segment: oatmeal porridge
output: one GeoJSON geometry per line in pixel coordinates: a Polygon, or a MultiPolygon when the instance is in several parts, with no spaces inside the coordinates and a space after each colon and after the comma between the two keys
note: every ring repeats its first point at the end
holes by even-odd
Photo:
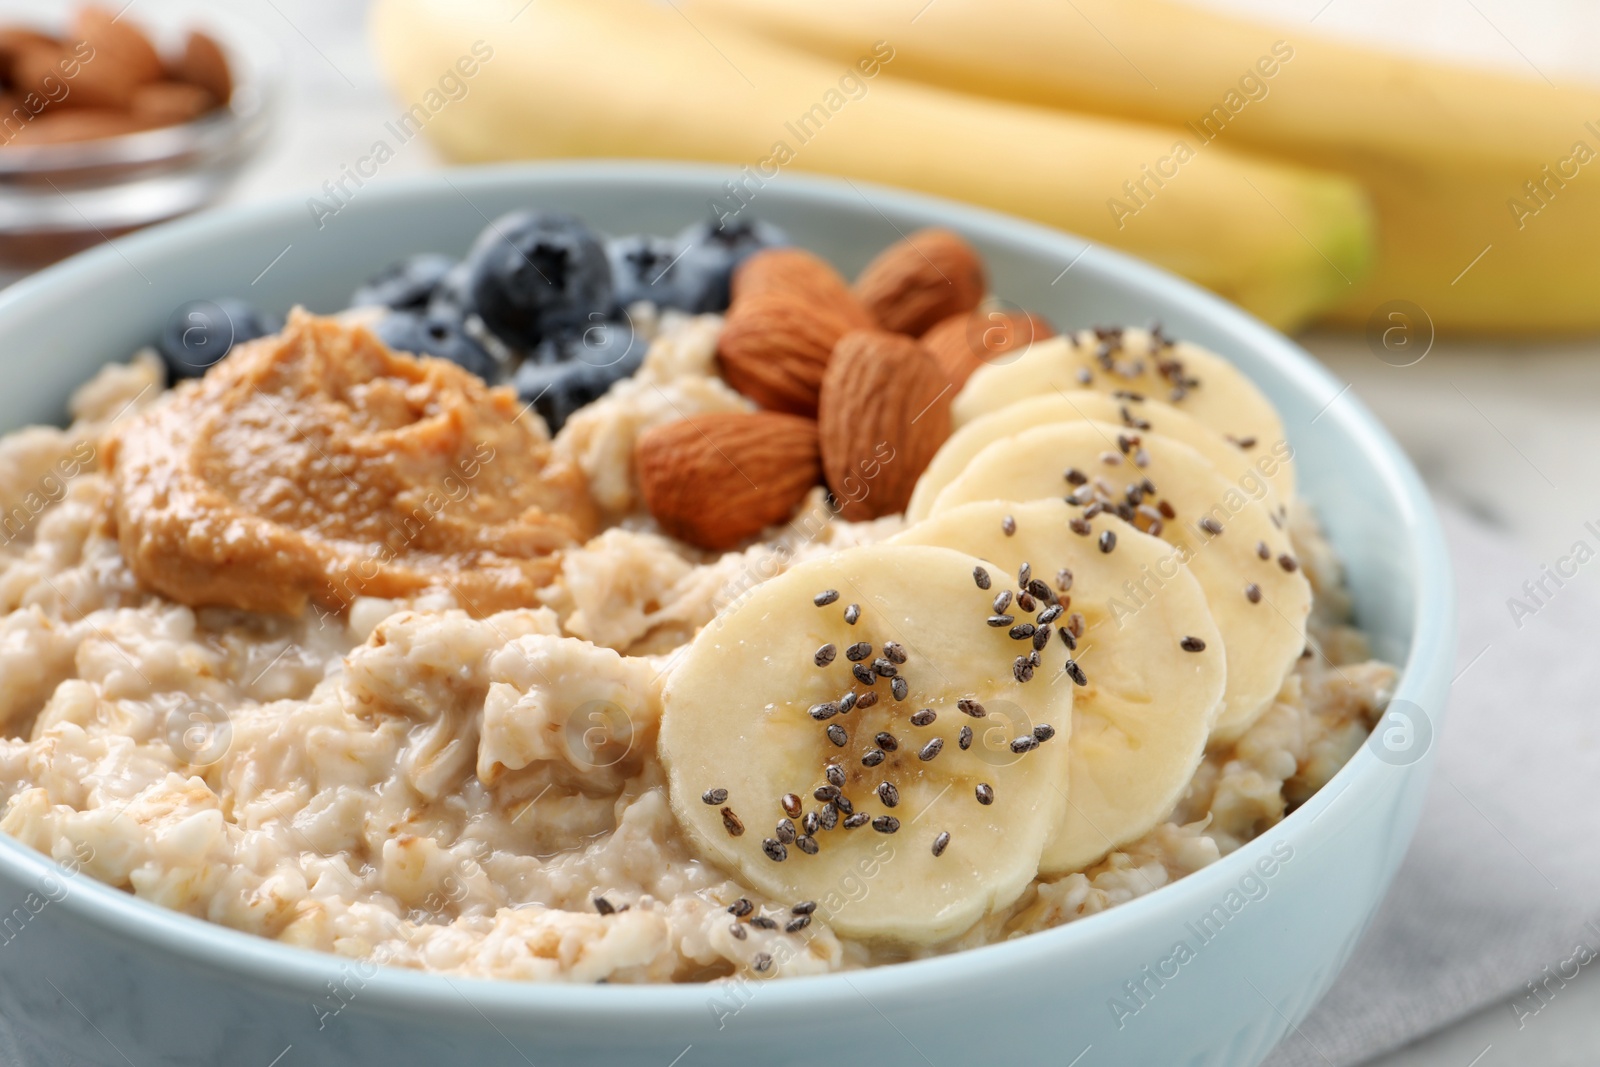
{"type": "Polygon", "coordinates": [[[626,266],[608,268],[625,329],[566,351],[548,339],[598,266],[567,224],[533,219],[536,246],[564,248],[570,277],[529,282],[495,273],[487,236],[463,269],[402,268],[365,310],[326,319],[296,310],[281,330],[237,342],[197,378],[147,350],[79,388],[68,428],[30,427],[0,438],[0,791],[3,833],[150,902],[260,936],[357,959],[460,975],[566,982],[687,982],[747,973],[805,975],[949,952],[1069,923],[1159,888],[1251,841],[1315,793],[1363,743],[1397,679],[1352,626],[1338,563],[1293,485],[1292,455],[1271,407],[1218,357],[1150,331],[1098,330],[1051,338],[1043,321],[982,306],[981,265],[955,235],[912,236],[946,273],[977,272],[953,306],[893,248],[853,286],[764,233],[671,296],[628,289],[626,266]],[[448,337],[425,328],[453,298],[459,314],[448,337]],[[395,293],[422,273],[433,304],[395,293]],[[911,308],[918,334],[881,328],[911,308]],[[1058,385],[1082,408],[1039,402],[1058,385]]]}

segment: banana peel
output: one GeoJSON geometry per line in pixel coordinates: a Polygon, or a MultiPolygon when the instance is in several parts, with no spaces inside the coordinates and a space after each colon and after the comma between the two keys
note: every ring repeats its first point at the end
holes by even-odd
{"type": "Polygon", "coordinates": [[[685,0],[688,17],[729,21],[831,58],[848,56],[865,40],[889,39],[897,50],[894,75],[1000,100],[1172,125],[1192,142],[1241,149],[1344,174],[1370,192],[1379,219],[1378,259],[1370,276],[1347,290],[1327,318],[1358,325],[1389,299],[1412,300],[1444,331],[1541,334],[1600,329],[1600,255],[1600,91],[1551,84],[1532,68],[1524,76],[1417,58],[1325,38],[1304,27],[1277,27],[1164,0],[743,0],[685,0]]]}
{"type": "Polygon", "coordinates": [[[433,117],[425,131],[447,157],[460,161],[598,156],[719,161],[766,175],[793,168],[902,186],[1020,214],[1133,253],[1196,280],[1281,328],[1291,328],[1345,300],[1370,266],[1374,244],[1373,215],[1365,194],[1348,179],[1212,145],[1175,153],[1181,130],[995,101],[887,75],[900,60],[897,41],[878,37],[841,61],[811,55],[720,21],[644,0],[500,0],[376,0],[370,29],[382,67],[400,98],[420,101],[477,41],[493,51],[474,76],[470,94],[433,117]],[[1120,218],[1105,206],[1113,194],[1129,198],[1120,218]]]}

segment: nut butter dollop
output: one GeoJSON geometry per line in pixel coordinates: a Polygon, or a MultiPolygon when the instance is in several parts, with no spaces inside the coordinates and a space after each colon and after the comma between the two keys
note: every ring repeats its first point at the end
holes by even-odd
{"type": "Polygon", "coordinates": [[[117,536],[128,565],[144,586],[190,606],[216,605],[266,612],[299,613],[309,601],[340,611],[359,596],[395,597],[446,588],[474,615],[529,605],[559,570],[558,551],[591,535],[595,519],[583,477],[575,467],[551,460],[547,434],[507,388],[493,388],[450,362],[391,352],[365,328],[295,310],[282,334],[243,344],[198,381],[180,385],[168,399],[131,419],[105,442],[117,536]]]}

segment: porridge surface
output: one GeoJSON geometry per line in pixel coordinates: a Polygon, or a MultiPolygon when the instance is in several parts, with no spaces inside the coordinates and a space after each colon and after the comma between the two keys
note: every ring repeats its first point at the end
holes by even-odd
{"type": "MultiPolygon", "coordinates": [[[[502,611],[421,580],[368,585],[331,611],[316,590],[350,560],[303,544],[295,580],[276,592],[307,605],[290,614],[184,606],[153,592],[140,557],[106,468],[108,441],[118,440],[117,463],[161,464],[161,456],[129,449],[123,430],[177,421],[189,392],[162,393],[160,364],[146,355],[105,370],[76,394],[71,429],[29,428],[0,439],[0,650],[1,832],[149,901],[251,933],[356,958],[457,974],[569,982],[706,980],[742,972],[764,951],[785,976],[852,968],[905,957],[906,952],[839,938],[822,919],[789,934],[790,901],[766,900],[695,854],[673,816],[655,746],[663,678],[694,633],[758,583],[807,558],[892,536],[901,520],[840,521],[818,490],[792,523],[742,551],[705,555],[652,532],[628,468],[634,439],[645,428],[690,414],[750,408],[713,370],[718,318],[668,315],[642,369],[537,447],[542,469],[581,471],[604,532],[556,556],[548,548],[583,531],[530,532],[527,555],[554,575],[527,606],[502,611]],[[776,922],[733,928],[728,909],[742,898],[776,922]]],[[[987,943],[1071,921],[1150,891],[1215,860],[1273,825],[1322,785],[1363,742],[1396,679],[1348,625],[1337,565],[1307,511],[1294,508],[1289,530],[1315,591],[1311,652],[1291,671],[1272,707],[1235,743],[1207,754],[1171,820],[1085,871],[1034,883],[1018,901],[932,953],[987,943]]],[[[910,843],[884,837],[832,907],[868,891],[876,866],[910,843]]],[[[499,518],[530,523],[531,498],[499,518]]]]}

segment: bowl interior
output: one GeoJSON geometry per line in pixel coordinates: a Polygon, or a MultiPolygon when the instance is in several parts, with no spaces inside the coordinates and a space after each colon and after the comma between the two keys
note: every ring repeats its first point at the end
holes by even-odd
{"type": "MultiPolygon", "coordinates": [[[[187,300],[230,295],[280,314],[298,302],[315,311],[337,311],[357,284],[398,257],[420,251],[459,252],[499,212],[528,206],[566,208],[607,233],[672,233],[716,211],[766,219],[850,273],[899,236],[931,223],[955,228],[987,257],[995,294],[1047,317],[1059,329],[1100,324],[1161,324],[1170,335],[1207,345],[1235,361],[1278,405],[1299,464],[1301,483],[1347,566],[1359,617],[1381,657],[1403,665],[1414,653],[1436,674],[1449,639],[1449,587],[1439,534],[1420,482],[1390,438],[1347,391],[1291,342],[1216,298],[1143,264],[1064,234],[979,210],[870,186],[786,174],[762,188],[742,210],[721,169],[641,164],[575,164],[484,168],[355,188],[343,202],[322,198],[246,207],[184,219],[77,256],[0,293],[0,368],[11,386],[0,392],[0,431],[34,421],[59,422],[69,392],[107,361],[121,360],[155,336],[175,307],[187,300]]],[[[71,900],[140,921],[169,950],[197,954],[216,948],[253,960],[257,971],[312,978],[322,958],[174,915],[92,885],[71,900]]],[[[985,950],[991,960],[1043,937],[1056,946],[1136,919],[1148,896],[1090,920],[985,950]]],[[[425,1004],[432,976],[391,973],[370,992],[425,1004]]],[[[695,1004],[687,991],[617,989],[606,1003],[695,1004]]],[[[1207,879],[1228,877],[1226,860],[1152,896],[1215,891],[1207,879]]],[[[517,987],[471,982],[495,1004],[530,1003],[517,987]]],[[[935,976],[951,966],[948,957],[890,968],[935,976]]],[[[545,1004],[578,1004],[580,990],[539,993],[545,1004]]],[[[20,863],[25,850],[0,839],[0,865],[20,863]]],[[[1364,748],[1351,763],[1377,763],[1364,748]]],[[[830,981],[798,978],[782,985],[830,981]]]]}

